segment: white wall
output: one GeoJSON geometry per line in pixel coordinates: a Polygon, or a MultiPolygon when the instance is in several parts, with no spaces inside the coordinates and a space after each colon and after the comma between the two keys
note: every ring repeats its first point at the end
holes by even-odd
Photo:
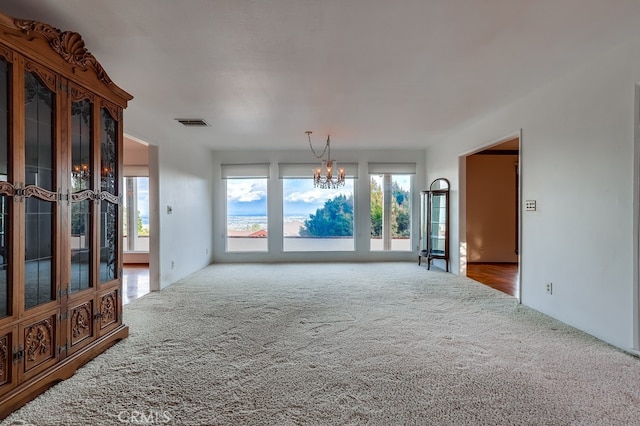
{"type": "Polygon", "coordinates": [[[210,264],[212,253],[211,239],[213,218],[212,213],[212,155],[209,149],[180,142],[151,147],[150,154],[151,163],[157,161],[158,169],[150,164],[151,180],[157,172],[159,185],[157,193],[150,193],[150,201],[153,205],[150,212],[151,242],[150,256],[158,259],[157,271],[152,262],[150,273],[151,281],[157,280],[161,289],[190,274],[210,264]],[[167,206],[171,206],[173,213],[167,214],[167,206]]]}
{"type": "Polygon", "coordinates": [[[355,242],[356,248],[354,252],[282,252],[282,185],[278,175],[278,163],[319,163],[309,150],[299,151],[215,151],[213,164],[214,182],[214,231],[213,236],[214,258],[216,262],[283,262],[310,261],[382,261],[417,260],[418,226],[420,208],[419,191],[426,188],[424,173],[424,150],[366,151],[342,151],[332,150],[332,157],[337,159],[340,163],[358,163],[358,178],[355,185],[354,196],[356,216],[355,231],[355,242]],[[225,253],[226,205],[226,186],[220,175],[220,164],[271,163],[271,177],[268,184],[269,238],[270,251],[263,253],[225,253]],[[370,184],[367,167],[369,162],[407,162],[416,163],[416,174],[413,182],[415,189],[412,200],[412,252],[369,252],[370,223],[369,218],[370,207],[369,202],[370,184]],[[356,212],[365,212],[363,215],[356,212]]]}
{"type": "MultiPolygon", "coordinates": [[[[537,200],[538,211],[522,213],[522,302],[624,349],[633,348],[636,329],[633,316],[634,310],[634,120],[635,84],[640,78],[639,40],[629,40],[626,44],[585,59],[585,65],[514,103],[460,129],[450,138],[439,141],[426,152],[428,178],[445,177],[450,179],[453,191],[452,224],[456,230],[459,225],[459,156],[522,129],[521,159],[522,199],[537,200]],[[546,295],[546,282],[553,282],[553,295],[546,295]]],[[[462,259],[455,252],[453,264],[456,272],[462,259]]],[[[452,247],[457,247],[460,240],[454,229],[452,247]]]]}
{"type": "Polygon", "coordinates": [[[516,165],[518,161],[518,155],[487,155],[483,154],[467,156],[466,181],[466,191],[467,225],[466,229],[467,255],[467,262],[508,262],[515,263],[519,260],[516,251],[516,165]]]}

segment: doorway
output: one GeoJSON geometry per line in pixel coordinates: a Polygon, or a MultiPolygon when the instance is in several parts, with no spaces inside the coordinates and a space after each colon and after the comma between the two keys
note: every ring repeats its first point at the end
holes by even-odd
{"type": "Polygon", "coordinates": [[[122,184],[124,189],[123,200],[124,204],[123,225],[124,236],[122,241],[123,249],[123,298],[126,302],[131,301],[151,291],[159,291],[158,273],[158,205],[158,162],[157,147],[129,135],[125,135],[123,147],[123,180],[122,184]]]}
{"type": "Polygon", "coordinates": [[[464,155],[460,162],[464,164],[464,196],[464,219],[464,238],[466,273],[468,277],[515,297],[520,301],[520,282],[519,278],[520,262],[520,168],[521,160],[520,133],[464,155]]]}

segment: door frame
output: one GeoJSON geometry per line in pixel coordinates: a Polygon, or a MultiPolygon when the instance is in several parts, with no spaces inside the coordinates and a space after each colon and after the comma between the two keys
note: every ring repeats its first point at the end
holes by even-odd
{"type": "Polygon", "coordinates": [[[459,168],[458,166],[459,174],[458,178],[459,184],[459,196],[458,203],[459,207],[458,211],[459,215],[458,220],[459,227],[458,231],[459,247],[459,273],[462,277],[467,275],[467,211],[466,200],[467,178],[466,161],[469,156],[513,139],[518,139],[518,173],[517,192],[516,196],[517,200],[517,234],[518,268],[517,276],[518,282],[518,303],[522,304],[522,232],[523,228],[522,223],[522,201],[521,203],[523,180],[523,135],[522,128],[502,137],[488,142],[471,150],[461,153],[458,158],[459,168]]]}
{"type": "Polygon", "coordinates": [[[632,328],[633,332],[633,351],[640,355],[640,84],[636,84],[635,89],[634,112],[634,156],[633,179],[633,276],[633,324],[632,328]]]}

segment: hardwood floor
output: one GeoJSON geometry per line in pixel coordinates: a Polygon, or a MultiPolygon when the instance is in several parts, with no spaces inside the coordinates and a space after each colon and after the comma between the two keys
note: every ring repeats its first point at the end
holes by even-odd
{"type": "Polygon", "coordinates": [[[123,267],[123,304],[126,304],[150,292],[149,277],[149,269],[148,265],[132,264],[125,264],[123,267]]]}
{"type": "Polygon", "coordinates": [[[518,263],[469,263],[467,266],[467,277],[482,283],[515,297],[518,297],[519,288],[518,285],[518,263]]]}

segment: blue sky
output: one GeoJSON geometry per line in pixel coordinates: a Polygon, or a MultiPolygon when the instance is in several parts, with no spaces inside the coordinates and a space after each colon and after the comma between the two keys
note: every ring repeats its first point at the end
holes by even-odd
{"type": "Polygon", "coordinates": [[[267,179],[227,179],[227,215],[267,215],[267,179]]]}
{"type": "MultiPolygon", "coordinates": [[[[327,199],[331,199],[339,195],[353,195],[353,179],[348,179],[344,187],[336,190],[314,188],[312,179],[282,179],[285,198],[283,207],[285,216],[314,214],[317,209],[322,207],[327,199]]],[[[266,215],[267,209],[267,179],[228,179],[227,184],[227,210],[229,215],[266,215]]],[[[148,183],[148,178],[138,178],[138,209],[147,224],[149,211],[148,198],[149,194],[148,183]]],[[[410,176],[397,175],[393,177],[401,187],[408,190],[410,186],[410,176]]]]}
{"type": "MultiPolygon", "coordinates": [[[[299,215],[304,216],[315,213],[316,209],[321,208],[327,200],[342,194],[349,196],[353,193],[353,179],[348,179],[344,187],[336,190],[313,188],[313,179],[283,179],[284,203],[284,216],[299,215]]],[[[267,195],[267,179],[227,179],[227,215],[267,215],[266,203],[267,195]]]]}

